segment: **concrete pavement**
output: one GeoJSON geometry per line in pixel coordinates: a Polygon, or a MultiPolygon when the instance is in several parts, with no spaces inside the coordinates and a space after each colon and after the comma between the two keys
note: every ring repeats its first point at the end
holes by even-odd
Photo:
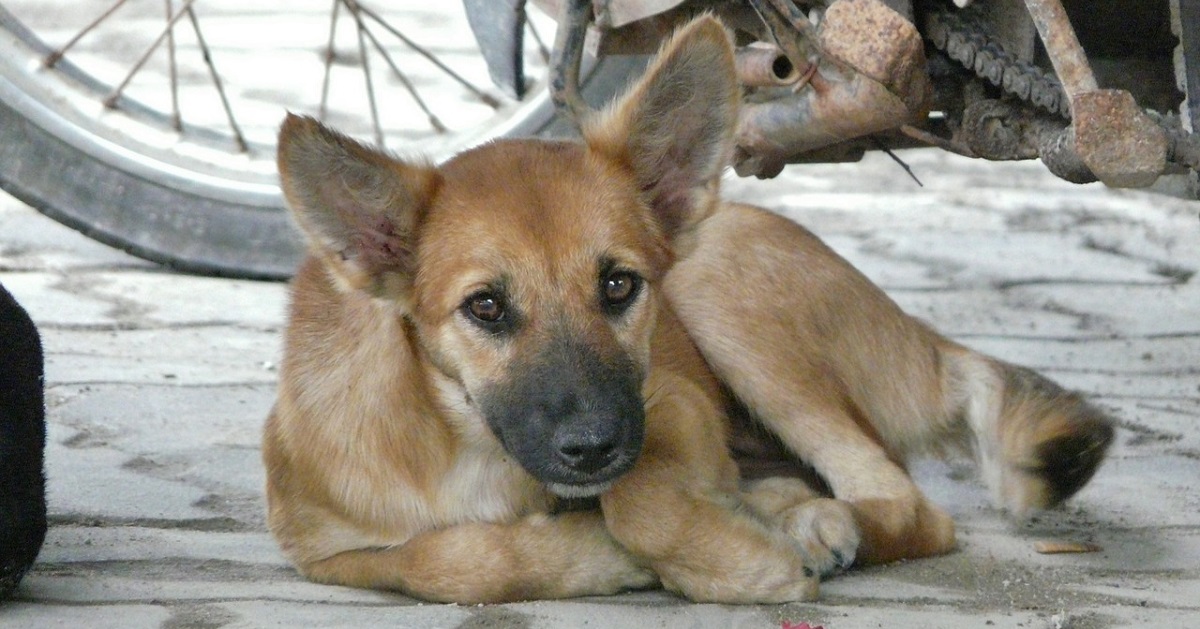
{"type": "Polygon", "coordinates": [[[885,288],[902,306],[969,345],[1038,369],[1088,394],[1122,419],[1112,458],[1067,509],[1011,526],[992,508],[967,464],[922,463],[915,468],[920,482],[959,521],[960,549],[950,556],[853,571],[829,580],[818,603],[751,607],[692,605],[659,591],[581,600],[473,607],[422,604],[404,596],[308,584],[289,567],[264,529],[260,427],[273,398],[286,296],[285,285],[177,275],[87,240],[6,196],[0,199],[0,278],[40,326],[47,357],[49,499],[52,527],[38,562],[12,600],[0,607],[0,627],[584,627],[779,627],[803,621],[833,629],[856,627],[1200,627],[1200,394],[1200,205],[1145,193],[1073,186],[1056,181],[1035,164],[979,164],[928,150],[903,154],[926,185],[920,189],[883,155],[852,165],[794,168],[772,182],[730,180],[726,194],[783,212],[811,227],[885,288]],[[1091,554],[1040,555],[1032,543],[1044,539],[1094,542],[1103,549],[1091,554]]]}

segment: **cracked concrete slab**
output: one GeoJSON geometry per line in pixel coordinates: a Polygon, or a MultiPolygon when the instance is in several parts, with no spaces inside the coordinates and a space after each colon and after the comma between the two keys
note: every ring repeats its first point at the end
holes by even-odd
{"type": "Polygon", "coordinates": [[[163,325],[156,323],[134,329],[64,329],[46,326],[41,331],[48,348],[46,355],[46,372],[52,381],[62,384],[132,384],[197,387],[225,384],[274,384],[281,351],[281,332],[228,325],[211,326],[163,325]],[[203,362],[196,361],[197,353],[203,353],[203,362]]]}
{"type": "Polygon", "coordinates": [[[71,605],[63,604],[53,607],[16,601],[6,604],[3,615],[0,619],[0,627],[87,627],[97,629],[127,629],[131,627],[166,627],[172,613],[169,609],[159,605],[131,605],[127,604],[105,605],[71,605]]]}

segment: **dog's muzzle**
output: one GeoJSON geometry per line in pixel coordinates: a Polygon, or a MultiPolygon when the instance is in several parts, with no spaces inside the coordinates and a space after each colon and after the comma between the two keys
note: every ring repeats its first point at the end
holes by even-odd
{"type": "Polygon", "coordinates": [[[481,407],[490,427],[508,452],[533,476],[548,485],[555,494],[565,497],[593,496],[607,490],[615,479],[631,469],[641,451],[645,430],[640,370],[626,359],[604,361],[591,349],[577,346],[556,351],[520,369],[514,369],[511,381],[493,386],[481,399],[481,407]]]}

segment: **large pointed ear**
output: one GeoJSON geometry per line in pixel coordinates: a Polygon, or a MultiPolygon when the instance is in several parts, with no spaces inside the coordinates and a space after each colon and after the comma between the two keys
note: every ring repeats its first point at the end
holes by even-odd
{"type": "Polygon", "coordinates": [[[440,176],[432,166],[401,161],[327,128],[312,118],[289,114],[280,129],[277,160],[284,194],[313,251],[352,288],[361,289],[377,296],[386,295],[403,300],[407,295],[414,274],[416,230],[440,182],[440,176]]]}
{"type": "Polygon", "coordinates": [[[733,51],[727,31],[716,18],[706,14],[685,25],[663,46],[642,78],[605,110],[584,121],[582,135],[591,149],[624,164],[631,170],[669,237],[694,223],[713,201],[716,185],[732,154],[741,92],[735,74],[733,51]]]}

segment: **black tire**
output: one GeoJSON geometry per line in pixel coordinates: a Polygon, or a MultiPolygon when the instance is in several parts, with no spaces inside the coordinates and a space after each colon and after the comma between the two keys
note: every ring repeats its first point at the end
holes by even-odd
{"type": "MultiPolygon", "coordinates": [[[[46,84],[47,73],[28,69],[46,48],[0,5],[0,188],[50,217],[94,239],[141,257],[184,272],[240,278],[280,280],[290,277],[300,259],[303,244],[293,226],[274,178],[247,181],[243,173],[209,170],[97,128],[90,120],[69,110],[46,84]]],[[[607,58],[594,63],[585,74],[584,89],[590,101],[602,102],[618,90],[642,60],[634,58],[607,58]]],[[[562,132],[548,97],[540,96],[521,106],[518,114],[493,135],[530,136],[562,132]]],[[[58,69],[85,90],[90,79],[63,61],[58,69]]]]}

